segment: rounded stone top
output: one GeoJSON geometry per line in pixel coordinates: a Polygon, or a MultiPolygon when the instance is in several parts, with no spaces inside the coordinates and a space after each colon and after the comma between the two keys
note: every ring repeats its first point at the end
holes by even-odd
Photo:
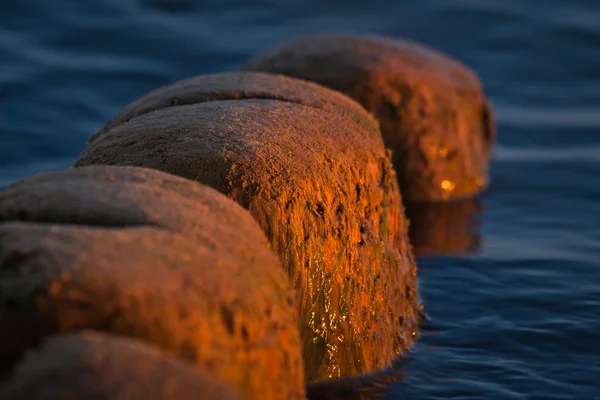
{"type": "Polygon", "coordinates": [[[415,42],[370,35],[344,34],[322,34],[293,39],[260,54],[243,66],[243,70],[275,73],[312,81],[344,93],[356,100],[375,116],[380,122],[385,145],[394,152],[393,161],[398,174],[402,196],[409,201],[441,201],[472,196],[487,185],[489,155],[494,142],[495,132],[491,109],[484,95],[481,83],[475,72],[452,57],[415,42]]]}
{"type": "MultiPolygon", "coordinates": [[[[246,64],[245,69],[250,70],[255,66],[270,62],[274,69],[285,70],[289,68],[301,73],[299,62],[306,62],[306,76],[297,78],[315,81],[312,68],[318,61],[336,60],[339,66],[350,68],[354,66],[367,67],[373,74],[397,69],[396,74],[405,75],[407,81],[417,82],[420,78],[432,85],[440,83],[449,84],[464,91],[475,93],[481,92],[481,83],[474,71],[452,57],[423,44],[405,39],[401,40],[377,35],[332,33],[310,35],[290,40],[260,54],[246,64]]],[[[326,69],[320,69],[320,76],[340,76],[335,72],[346,72],[326,69]]]]}
{"type": "Polygon", "coordinates": [[[98,165],[44,172],[22,179],[0,193],[0,221],[14,221],[93,226],[107,228],[148,227],[158,228],[183,235],[188,239],[227,253],[243,254],[255,258],[263,255],[271,261],[272,254],[268,249],[268,242],[253,218],[245,209],[210,187],[188,179],[147,168],[120,166],[98,165]]]}
{"type": "Polygon", "coordinates": [[[303,105],[332,113],[346,116],[356,120],[362,124],[377,128],[377,122],[356,102],[346,96],[312,82],[264,73],[243,72],[202,75],[179,81],[156,89],[134,101],[125,107],[96,133],[91,137],[90,142],[102,135],[107,131],[142,115],[166,108],[218,101],[241,100],[276,100],[303,105]]]}

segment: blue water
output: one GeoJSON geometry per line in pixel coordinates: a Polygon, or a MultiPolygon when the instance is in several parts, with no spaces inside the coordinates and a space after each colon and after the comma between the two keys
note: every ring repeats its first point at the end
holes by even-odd
{"type": "Polygon", "coordinates": [[[492,185],[482,199],[476,246],[461,254],[419,258],[421,294],[430,318],[416,347],[404,363],[405,380],[392,386],[390,399],[600,399],[600,0],[434,0],[306,1],[280,0],[249,2],[225,0],[200,2],[196,0],[7,0],[0,2],[0,186],[38,171],[67,167],[84,147],[87,137],[126,104],[153,88],[194,74],[234,70],[254,53],[287,37],[333,29],[358,30],[412,38],[452,54],[479,72],[498,116],[499,136],[492,168],[492,185]]]}

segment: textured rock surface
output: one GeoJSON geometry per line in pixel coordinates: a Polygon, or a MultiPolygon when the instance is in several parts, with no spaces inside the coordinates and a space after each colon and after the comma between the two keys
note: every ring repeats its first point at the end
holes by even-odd
{"type": "MultiPolygon", "coordinates": [[[[202,75],[180,81],[157,89],[129,104],[92,136],[90,142],[105,132],[138,116],[157,110],[170,107],[224,100],[263,99],[279,100],[291,103],[300,104],[356,119],[360,121],[366,119],[363,107],[340,94],[332,92],[325,96],[317,85],[309,83],[299,84],[297,80],[285,78],[277,78],[271,74],[255,73],[241,73],[235,74],[225,73],[223,74],[202,75]]],[[[373,123],[367,119],[364,124],[373,123]]]]}
{"type": "Polygon", "coordinates": [[[300,345],[297,329],[297,313],[288,279],[255,221],[245,210],[212,189],[184,179],[159,172],[137,168],[91,167],[47,173],[25,180],[0,193],[0,330],[0,353],[2,364],[10,366],[28,348],[47,336],[89,328],[144,339],[190,361],[232,384],[251,399],[303,398],[303,380],[300,345]]]}
{"type": "Polygon", "coordinates": [[[30,400],[175,400],[242,400],[241,396],[228,385],[218,380],[214,376],[198,370],[193,366],[146,343],[122,337],[88,332],[80,334],[59,335],[48,339],[41,348],[30,350],[15,370],[10,380],[0,384],[0,399],[5,400],[25,399],[30,400]]]}
{"type": "Polygon", "coordinates": [[[488,161],[495,134],[490,108],[484,96],[482,86],[474,72],[459,62],[434,50],[413,42],[374,36],[346,34],[328,34],[304,37],[284,43],[259,55],[244,66],[243,70],[276,73],[312,81],[342,92],[355,99],[376,116],[380,122],[386,146],[394,152],[393,160],[398,176],[403,197],[410,201],[439,201],[471,196],[484,188],[488,178],[488,161]]]}
{"type": "Polygon", "coordinates": [[[407,240],[407,228],[395,175],[375,120],[352,100],[338,93],[308,82],[260,74],[230,74],[200,77],[157,90],[130,105],[94,137],[76,162],[76,166],[95,164],[131,165],[150,167],[199,181],[221,191],[248,209],[263,228],[300,294],[300,313],[305,365],[308,379],[354,374],[382,367],[400,351],[410,346],[421,314],[416,293],[416,269],[407,240]],[[218,94],[217,101],[211,101],[211,90],[218,94]]]}

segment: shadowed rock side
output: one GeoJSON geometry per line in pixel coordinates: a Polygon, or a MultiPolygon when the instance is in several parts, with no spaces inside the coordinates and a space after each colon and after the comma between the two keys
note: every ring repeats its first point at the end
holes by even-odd
{"type": "Polygon", "coordinates": [[[475,253],[481,249],[481,236],[477,231],[480,222],[479,218],[482,208],[481,200],[476,198],[442,203],[407,203],[406,208],[407,215],[410,221],[409,235],[415,256],[450,255],[457,255],[475,253]]]}
{"type": "Polygon", "coordinates": [[[280,74],[313,81],[344,93],[357,100],[380,121],[385,144],[393,151],[393,162],[399,178],[401,192],[405,200],[414,202],[425,201],[443,201],[470,196],[484,189],[488,178],[488,162],[495,135],[491,111],[478,78],[473,71],[450,57],[414,42],[372,36],[345,34],[328,34],[304,37],[287,42],[256,57],[242,68],[247,71],[260,71],[280,74]]]}
{"type": "Polygon", "coordinates": [[[390,388],[393,384],[402,381],[404,378],[400,371],[393,368],[388,368],[368,374],[332,379],[327,379],[310,383],[307,386],[307,400],[373,400],[386,398],[390,388]]]}
{"type": "Polygon", "coordinates": [[[24,359],[16,368],[12,379],[0,385],[0,399],[5,400],[25,399],[30,400],[194,400],[239,400],[244,399],[228,385],[209,374],[198,370],[193,366],[146,343],[140,341],[112,335],[104,335],[88,331],[81,334],[71,334],[55,336],[45,341],[41,348],[30,350],[24,359]]]}
{"type": "MultiPolygon", "coordinates": [[[[219,91],[221,101],[167,107],[150,106],[154,111],[143,114],[132,105],[125,114],[138,116],[121,123],[107,123],[111,128],[97,135],[80,155],[75,165],[105,164],[146,166],[196,180],[216,188],[247,208],[263,228],[300,294],[300,328],[304,346],[305,368],[308,380],[333,376],[350,375],[382,367],[411,343],[421,314],[416,293],[416,269],[407,239],[407,228],[395,175],[375,121],[353,101],[340,94],[307,82],[258,74],[256,83],[276,92],[277,99],[237,99],[248,90],[251,75],[229,74],[230,82],[222,85],[232,92],[227,96],[219,91]],[[304,102],[286,101],[282,88],[295,89],[293,98],[317,99],[304,102]],[[322,104],[337,104],[332,110],[322,104]]],[[[194,99],[195,92],[207,93],[216,77],[196,77],[190,85],[175,84],[183,91],[166,88],[145,97],[155,104],[171,104],[170,97],[194,99]]]]}
{"type": "Polygon", "coordinates": [[[303,377],[297,315],[287,277],[255,221],[241,207],[210,188],[160,172],[137,168],[89,167],[41,174],[16,184],[0,194],[0,275],[0,362],[6,374],[25,350],[54,333],[92,329],[144,339],[190,361],[236,387],[250,399],[303,399],[303,377]]]}

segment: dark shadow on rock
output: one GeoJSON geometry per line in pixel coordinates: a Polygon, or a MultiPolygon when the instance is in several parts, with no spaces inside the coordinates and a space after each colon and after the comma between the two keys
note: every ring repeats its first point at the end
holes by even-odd
{"type": "Polygon", "coordinates": [[[103,334],[85,330],[83,333],[59,335],[45,339],[39,348],[30,349],[22,361],[15,367],[14,374],[7,380],[0,383],[0,400],[194,400],[198,399],[213,400],[243,400],[242,396],[229,385],[204,371],[199,370],[192,364],[160,350],[158,347],[141,341],[120,336],[103,334]]]}
{"type": "Polygon", "coordinates": [[[307,400],[374,400],[384,398],[388,393],[391,386],[404,380],[404,376],[399,366],[366,374],[333,379],[328,379],[314,382],[307,384],[307,400]]]}

